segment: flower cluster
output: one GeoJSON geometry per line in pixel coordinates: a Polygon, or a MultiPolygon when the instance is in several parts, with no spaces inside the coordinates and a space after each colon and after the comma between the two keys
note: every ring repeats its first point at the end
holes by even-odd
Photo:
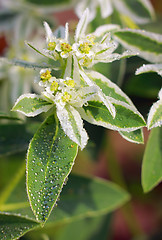
{"type": "Polygon", "coordinates": [[[46,112],[52,109],[56,109],[56,113],[62,128],[67,136],[76,143],[83,149],[87,145],[88,136],[83,126],[83,122],[82,118],[94,124],[106,127],[114,130],[131,131],[135,130],[142,126],[143,122],[142,118],[131,101],[115,84],[98,72],[94,72],[89,70],[90,67],[99,62],[110,62],[133,55],[134,53],[126,51],[123,54],[113,53],[118,45],[111,37],[110,32],[120,28],[116,25],[104,25],[97,28],[96,31],[90,34],[86,35],[86,29],[88,24],[89,14],[88,8],[86,9],[77,26],[73,44],[69,40],[69,35],[68,24],[65,25],[65,29],[61,27],[53,33],[46,21],[44,24],[46,33],[46,48],[39,50],[30,44],[27,44],[41,54],[56,62],[59,62],[60,77],[56,77],[55,70],[59,70],[56,68],[48,64],[40,70],[38,84],[41,88],[41,95],[31,94],[25,94],[18,99],[13,108],[15,110],[23,113],[27,116],[35,116],[42,112],[46,112]],[[131,114],[135,114],[135,118],[140,118],[141,123],[137,122],[137,126],[122,123],[121,127],[119,123],[120,116],[116,117],[116,106],[118,109],[118,115],[123,111],[120,109],[126,109],[131,114]],[[89,102],[93,105],[89,109],[89,102]]]}
{"type": "Polygon", "coordinates": [[[118,44],[114,41],[111,38],[109,31],[119,28],[117,25],[105,25],[100,27],[93,33],[85,35],[86,28],[88,23],[89,12],[87,8],[76,29],[75,41],[72,45],[69,41],[69,37],[68,22],[65,26],[65,32],[60,32],[61,38],[57,38],[50,29],[49,25],[45,22],[44,24],[46,32],[46,40],[47,48],[43,52],[55,60],[66,59],[71,56],[75,55],[77,59],[80,66],[87,67],[91,67],[95,64],[99,62],[110,62],[114,60],[120,56],[116,54],[111,53],[117,48],[118,44]]]}
{"type": "Polygon", "coordinates": [[[76,87],[76,85],[75,81],[71,78],[67,77],[64,79],[59,78],[59,79],[51,75],[51,69],[42,69],[40,72],[40,77],[39,86],[43,87],[45,89],[42,93],[45,97],[55,103],[58,109],[59,110],[63,110],[63,109],[67,103],[76,107],[82,107],[91,97],[97,93],[97,90],[94,86],[93,88],[87,87],[76,87]]]}

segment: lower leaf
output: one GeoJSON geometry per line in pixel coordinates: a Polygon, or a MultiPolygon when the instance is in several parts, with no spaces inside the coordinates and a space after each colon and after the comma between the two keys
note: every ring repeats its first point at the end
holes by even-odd
{"type": "Polygon", "coordinates": [[[3,240],[8,240],[17,239],[23,235],[27,232],[39,226],[40,224],[35,221],[34,220],[23,217],[16,215],[9,214],[5,213],[0,213],[0,227],[1,231],[0,232],[0,239],[3,240]]]}
{"type": "Polygon", "coordinates": [[[152,129],[146,148],[143,161],[142,168],[142,184],[144,192],[147,192],[154,188],[156,185],[162,181],[162,126],[161,128],[157,127],[158,128],[152,129]]]}
{"type": "Polygon", "coordinates": [[[32,209],[38,221],[45,222],[48,218],[52,209],[55,205],[61,191],[64,183],[72,168],[77,152],[78,148],[76,144],[67,137],[62,129],[59,124],[58,119],[52,115],[47,118],[38,130],[34,136],[29,146],[27,158],[27,187],[28,195],[32,209]]]}

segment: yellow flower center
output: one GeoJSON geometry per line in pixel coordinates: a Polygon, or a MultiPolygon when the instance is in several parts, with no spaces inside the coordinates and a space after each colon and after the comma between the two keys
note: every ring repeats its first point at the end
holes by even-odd
{"type": "Polygon", "coordinates": [[[65,79],[64,84],[65,84],[70,87],[74,88],[75,84],[74,80],[70,79],[66,80],[65,79]]]}
{"type": "Polygon", "coordinates": [[[55,50],[56,44],[55,42],[49,42],[48,45],[48,50],[53,51],[55,50]]]}
{"type": "Polygon", "coordinates": [[[80,52],[84,54],[88,54],[91,48],[90,44],[88,42],[84,42],[86,43],[80,44],[79,48],[78,48],[80,52]]]}
{"type": "Polygon", "coordinates": [[[50,79],[52,77],[51,72],[52,71],[47,70],[46,72],[42,73],[40,77],[42,81],[46,81],[50,79]]]}
{"type": "Polygon", "coordinates": [[[83,64],[86,68],[87,67],[92,63],[92,59],[91,59],[87,57],[82,58],[84,59],[83,64]]]}
{"type": "Polygon", "coordinates": [[[92,43],[90,44],[94,44],[94,41],[96,37],[94,35],[90,35],[88,37],[87,35],[87,39],[92,43]]]}
{"type": "Polygon", "coordinates": [[[64,53],[68,53],[72,50],[72,46],[70,44],[66,43],[61,43],[61,49],[64,53]]]}
{"type": "Polygon", "coordinates": [[[53,82],[52,83],[50,87],[50,90],[54,92],[58,90],[58,86],[59,84],[55,81],[53,82]]]}
{"type": "Polygon", "coordinates": [[[62,99],[64,102],[68,102],[70,100],[71,96],[69,93],[65,92],[64,91],[64,96],[63,94],[62,99]]]}

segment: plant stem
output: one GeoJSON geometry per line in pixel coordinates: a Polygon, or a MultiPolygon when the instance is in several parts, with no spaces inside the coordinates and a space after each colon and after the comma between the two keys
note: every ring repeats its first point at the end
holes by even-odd
{"type": "MultiPolygon", "coordinates": [[[[107,136],[106,143],[104,149],[105,154],[108,160],[107,162],[108,170],[109,175],[112,180],[120,186],[126,190],[128,190],[127,187],[120,165],[118,162],[114,149],[111,142],[109,140],[107,136]]],[[[134,213],[131,202],[128,203],[124,205],[121,209],[123,215],[126,222],[133,237],[144,235],[143,231],[142,230],[134,213]]]]}
{"type": "Polygon", "coordinates": [[[121,59],[120,61],[119,72],[117,80],[117,85],[121,88],[123,83],[125,71],[126,69],[126,59],[121,59]]]}
{"type": "Polygon", "coordinates": [[[13,178],[6,187],[1,194],[0,201],[0,209],[2,212],[1,205],[4,205],[11,193],[19,182],[22,177],[25,173],[25,160],[22,164],[21,162],[21,165],[18,171],[14,176],[13,178]]]}

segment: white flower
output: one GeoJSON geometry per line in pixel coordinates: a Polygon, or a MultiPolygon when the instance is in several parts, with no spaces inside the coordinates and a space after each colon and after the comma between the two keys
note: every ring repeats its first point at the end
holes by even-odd
{"type": "MultiPolygon", "coordinates": [[[[108,109],[113,117],[114,119],[116,113],[115,108],[111,102],[111,99],[107,98],[98,85],[90,79],[86,73],[85,67],[88,68],[99,62],[105,62],[105,63],[114,61],[132,54],[125,52],[122,54],[113,53],[116,48],[117,48],[118,44],[111,39],[110,31],[118,29],[120,27],[117,25],[109,24],[98,27],[94,32],[90,34],[86,34],[89,16],[89,11],[90,10],[86,9],[83,14],[77,25],[73,45],[70,44],[69,39],[69,35],[68,24],[66,23],[65,27],[65,31],[61,28],[56,31],[58,32],[53,33],[47,23],[45,23],[46,35],[47,44],[55,42],[53,52],[59,56],[58,59],[60,61],[62,70],[62,79],[73,78],[72,80],[76,84],[75,88],[66,85],[61,79],[57,79],[53,78],[49,69],[41,71],[41,80],[39,84],[43,87],[45,87],[45,91],[44,95],[56,104],[57,109],[62,109],[68,104],[80,107],[87,101],[87,97],[85,97],[84,91],[89,91],[89,96],[90,98],[93,92],[97,93],[98,97],[108,109]],[[81,81],[83,81],[84,90],[83,91],[79,90],[81,81]],[[88,90],[92,87],[92,91],[88,90]],[[84,89],[86,85],[87,89],[84,89]]],[[[49,50],[46,51],[52,51],[51,49],[49,50]]],[[[55,55],[54,58],[55,61],[55,55]]]]}
{"type": "Polygon", "coordinates": [[[89,11],[87,8],[82,15],[82,16],[78,23],[75,34],[75,42],[72,47],[73,51],[77,58],[80,65],[84,67],[91,67],[95,64],[99,62],[111,62],[119,59],[127,55],[131,55],[130,51],[129,53],[125,52],[122,54],[113,53],[115,49],[116,49],[118,45],[117,42],[116,42],[111,39],[110,31],[118,29],[119,27],[120,26],[116,25],[109,24],[98,27],[93,33],[86,35],[86,30],[88,23],[89,15],[89,11]]]}
{"type": "Polygon", "coordinates": [[[49,83],[45,85],[45,91],[42,92],[42,94],[47,101],[51,103],[54,103],[56,107],[56,112],[62,127],[64,131],[68,136],[69,138],[78,144],[81,148],[82,149],[86,146],[88,138],[88,136],[84,128],[83,127],[83,122],[79,113],[76,108],[80,108],[95,96],[98,90],[94,87],[76,87],[74,80],[68,77],[65,79],[57,79],[53,77],[52,77],[46,81],[49,83]]]}

